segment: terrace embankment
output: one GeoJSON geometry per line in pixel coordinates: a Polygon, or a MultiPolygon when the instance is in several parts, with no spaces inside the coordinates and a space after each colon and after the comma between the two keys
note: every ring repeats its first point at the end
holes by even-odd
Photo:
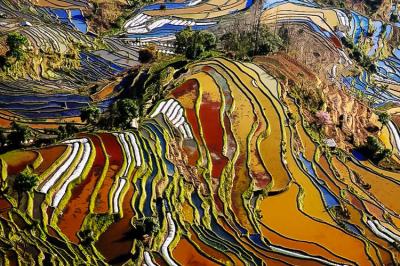
{"type": "MultiPolygon", "coordinates": [[[[319,78],[296,61],[278,54],[268,57],[257,58],[256,62],[274,75],[287,75],[287,80],[278,80],[255,64],[239,62],[223,58],[206,59],[189,65],[186,74],[178,78],[179,85],[158,102],[140,122],[137,128],[125,132],[95,133],[66,141],[62,145],[33,151],[29,160],[19,159],[18,170],[12,161],[15,156],[26,154],[20,151],[1,156],[2,170],[9,164],[12,177],[27,164],[39,164],[33,155],[47,159],[53,154],[66,158],[41,163],[37,171],[52,173],[34,190],[45,198],[42,208],[53,214],[48,225],[45,211],[41,219],[54,240],[64,245],[58,258],[67,264],[71,261],[79,261],[76,248],[93,260],[98,259],[105,263],[143,265],[163,264],[206,265],[222,264],[231,265],[381,265],[398,264],[399,208],[393,195],[399,194],[399,176],[396,172],[379,168],[358,160],[346,151],[333,151],[317,140],[309,127],[312,118],[311,111],[305,110],[309,103],[288,96],[293,88],[307,85],[307,89],[324,89],[319,78]],[[61,184],[74,179],[67,188],[61,184]],[[94,248],[97,254],[95,258],[90,255],[94,248]]],[[[10,193],[10,203],[17,209],[28,210],[26,220],[30,219],[32,202],[31,195],[26,193],[27,203],[20,207],[12,197],[16,194],[10,193]]],[[[25,262],[22,250],[16,249],[15,259],[9,256],[8,260],[25,262]]],[[[48,254],[37,259],[45,264],[48,254]]],[[[8,203],[0,202],[9,213],[8,203]]]]}

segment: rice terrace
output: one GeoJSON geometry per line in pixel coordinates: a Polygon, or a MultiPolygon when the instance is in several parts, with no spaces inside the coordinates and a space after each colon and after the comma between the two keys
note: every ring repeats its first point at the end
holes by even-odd
{"type": "Polygon", "coordinates": [[[312,265],[400,265],[400,1],[392,0],[0,0],[0,265],[189,265],[312,265]]]}

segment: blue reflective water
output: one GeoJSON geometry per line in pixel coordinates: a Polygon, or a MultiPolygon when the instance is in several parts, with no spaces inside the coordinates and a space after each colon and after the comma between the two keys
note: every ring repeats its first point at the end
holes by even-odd
{"type": "Polygon", "coordinates": [[[260,234],[250,234],[249,236],[250,240],[261,248],[264,249],[268,248],[262,240],[262,238],[260,234]]]}
{"type": "Polygon", "coordinates": [[[379,42],[383,27],[382,28],[383,23],[379,21],[374,21],[373,23],[374,29],[373,36],[372,34],[372,39],[373,45],[368,53],[369,58],[370,57],[374,55],[379,47],[379,42]]]}
{"type": "Polygon", "coordinates": [[[356,149],[354,149],[351,151],[353,156],[358,160],[361,161],[365,161],[369,159],[362,153],[358,150],[356,149]]]}
{"type": "Polygon", "coordinates": [[[235,220],[234,221],[235,225],[237,229],[242,233],[240,234],[247,234],[248,231],[244,228],[235,220]]]}
{"type": "Polygon", "coordinates": [[[220,225],[218,224],[213,215],[211,215],[211,226],[212,230],[205,229],[211,236],[215,235],[216,236],[220,239],[225,240],[227,244],[227,247],[234,252],[241,252],[241,255],[246,258],[246,259],[255,261],[257,265],[261,265],[261,260],[257,257],[253,255],[255,254],[247,253],[244,249],[240,249],[242,246],[239,242],[220,225]]]}
{"type": "Polygon", "coordinates": [[[158,215],[159,225],[162,225],[164,218],[164,213],[162,209],[163,204],[163,200],[158,199],[156,202],[156,207],[158,215]]]}
{"type": "Polygon", "coordinates": [[[150,145],[146,139],[143,139],[145,146],[142,146],[150,152],[150,158],[152,166],[152,171],[149,177],[147,177],[146,184],[145,183],[146,197],[144,209],[144,215],[148,217],[152,215],[151,205],[152,193],[152,186],[154,178],[158,172],[158,167],[156,161],[156,159],[151,149],[150,145]]]}
{"type": "Polygon", "coordinates": [[[311,162],[304,158],[303,153],[299,153],[299,157],[301,161],[305,167],[305,170],[312,176],[311,180],[317,187],[322,193],[323,200],[325,204],[328,208],[331,208],[336,206],[340,206],[340,204],[336,197],[328,190],[324,181],[319,179],[316,174],[313,167],[311,162]]]}
{"type": "Polygon", "coordinates": [[[167,168],[167,171],[169,176],[173,176],[175,172],[174,167],[174,166],[166,157],[166,151],[167,153],[166,146],[166,141],[161,131],[158,127],[151,123],[146,123],[145,126],[149,127],[157,136],[160,142],[162,149],[161,153],[163,157],[162,158],[167,168]]]}
{"type": "MultiPolygon", "coordinates": [[[[162,26],[154,29],[148,33],[140,34],[128,34],[127,37],[133,39],[137,39],[153,37],[163,37],[171,35],[174,35],[188,27],[183,25],[178,25],[166,24],[162,26]]],[[[204,30],[208,29],[211,25],[196,25],[191,27],[192,29],[197,31],[204,30]]]]}
{"type": "Polygon", "coordinates": [[[353,233],[357,235],[362,235],[361,231],[355,226],[354,225],[349,223],[345,221],[343,221],[346,226],[346,229],[352,233],[353,233]]]}
{"type": "Polygon", "coordinates": [[[71,12],[71,20],[74,25],[77,29],[83,33],[87,33],[88,29],[88,27],[84,17],[82,11],[78,9],[77,9],[69,11],[71,12]]]}
{"type": "Polygon", "coordinates": [[[234,245],[239,245],[234,237],[233,237],[220,225],[219,225],[215,219],[215,218],[211,213],[211,226],[213,233],[217,235],[219,237],[226,240],[230,243],[234,245]]]}
{"type": "Polygon", "coordinates": [[[283,4],[287,3],[291,3],[301,5],[312,7],[318,7],[318,6],[314,1],[310,0],[265,0],[264,3],[264,9],[269,9],[277,6],[283,4]]]}
{"type": "Polygon", "coordinates": [[[186,1],[188,2],[176,3],[171,3],[153,4],[149,5],[143,8],[143,11],[150,10],[161,10],[161,6],[164,6],[166,10],[167,9],[178,9],[187,7],[190,2],[191,1],[186,1]]]}
{"type": "Polygon", "coordinates": [[[72,28],[78,29],[80,31],[85,34],[88,32],[88,26],[85,19],[82,11],[78,9],[73,9],[69,10],[56,8],[43,8],[42,10],[46,11],[48,14],[55,18],[57,18],[64,24],[72,28]],[[70,16],[69,18],[68,12],[70,12],[70,16]]]}
{"type": "MultiPolygon", "coordinates": [[[[107,66],[116,74],[120,72],[125,70],[126,69],[114,63],[103,58],[90,53],[86,53],[82,52],[80,55],[82,64],[83,63],[86,63],[85,60],[89,62],[98,63],[100,63],[107,66]]],[[[100,68],[99,71],[101,70],[100,68]]]]}
{"type": "Polygon", "coordinates": [[[369,27],[369,20],[368,18],[357,13],[358,12],[351,11],[351,18],[352,16],[351,22],[351,26],[352,24],[351,31],[353,31],[348,33],[353,36],[353,40],[356,45],[359,41],[361,36],[367,36],[369,27]]]}
{"type": "Polygon", "coordinates": [[[191,197],[193,203],[197,209],[200,215],[200,217],[201,219],[204,215],[204,211],[201,205],[201,200],[196,191],[193,191],[191,197]]]}

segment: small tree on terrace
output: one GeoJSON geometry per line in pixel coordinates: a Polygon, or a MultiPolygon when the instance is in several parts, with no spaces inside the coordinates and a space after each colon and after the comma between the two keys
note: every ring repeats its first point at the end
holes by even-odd
{"type": "Polygon", "coordinates": [[[187,28],[183,30],[176,34],[176,39],[175,43],[176,47],[176,52],[181,54],[185,53],[187,48],[191,43],[193,36],[194,33],[190,27],[187,27],[187,28]]]}
{"type": "Polygon", "coordinates": [[[14,57],[18,60],[20,60],[24,57],[25,53],[24,50],[28,44],[28,41],[26,37],[19,33],[16,32],[8,34],[6,42],[9,48],[9,50],[8,55],[14,57]]]}
{"type": "Polygon", "coordinates": [[[18,194],[18,205],[20,205],[20,202],[22,194],[25,193],[32,191],[33,188],[37,185],[38,179],[39,179],[37,174],[33,173],[31,169],[28,167],[23,171],[16,176],[14,183],[13,188],[18,194]]]}
{"type": "Polygon", "coordinates": [[[325,111],[317,111],[315,115],[316,117],[316,121],[317,125],[322,126],[324,125],[328,125],[332,123],[332,121],[329,113],[325,111]]]}
{"type": "Polygon", "coordinates": [[[18,147],[20,146],[27,141],[33,136],[31,129],[18,123],[14,122],[12,124],[12,132],[10,133],[8,138],[12,145],[18,147]]]}
{"type": "Polygon", "coordinates": [[[93,125],[97,123],[100,117],[100,113],[101,113],[99,108],[95,106],[91,105],[86,107],[85,107],[81,110],[81,114],[80,116],[82,121],[85,122],[87,121],[89,124],[93,125]]]}
{"type": "Polygon", "coordinates": [[[64,139],[72,136],[76,133],[79,132],[79,127],[78,129],[76,125],[69,123],[68,123],[64,126],[65,125],[60,125],[58,129],[58,138],[60,139],[64,139]]]}
{"type": "Polygon", "coordinates": [[[0,128],[0,148],[2,147],[7,143],[7,139],[4,133],[5,133],[5,130],[2,128],[0,128]]]}
{"type": "Polygon", "coordinates": [[[390,115],[386,112],[382,112],[378,114],[379,120],[382,124],[387,124],[390,120],[390,115]]]}
{"type": "Polygon", "coordinates": [[[379,141],[376,137],[372,136],[367,136],[367,141],[363,148],[364,148],[365,153],[374,163],[379,164],[381,161],[391,157],[393,155],[392,154],[391,150],[385,148],[379,141]]]}
{"type": "Polygon", "coordinates": [[[113,125],[118,127],[122,127],[123,128],[128,127],[132,119],[139,117],[139,104],[138,100],[130,99],[121,99],[123,100],[119,100],[112,105],[111,112],[111,116],[113,121],[113,125]]]}
{"type": "Polygon", "coordinates": [[[280,49],[284,47],[284,43],[282,39],[279,36],[272,33],[267,26],[263,25],[260,30],[258,34],[260,35],[258,38],[258,50],[255,51],[255,54],[258,54],[263,55],[279,51],[280,49]]]}
{"type": "Polygon", "coordinates": [[[157,57],[157,54],[156,47],[153,45],[139,50],[139,61],[142,63],[148,63],[152,61],[157,57]]]}

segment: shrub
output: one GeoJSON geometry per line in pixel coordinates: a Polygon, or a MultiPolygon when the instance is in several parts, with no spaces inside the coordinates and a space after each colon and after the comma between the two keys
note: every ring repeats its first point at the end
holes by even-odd
{"type": "Polygon", "coordinates": [[[370,11],[371,13],[375,13],[379,8],[383,2],[383,0],[364,0],[365,4],[370,11]]]}
{"type": "Polygon", "coordinates": [[[80,131],[79,130],[74,124],[68,123],[64,126],[59,126],[58,131],[58,137],[59,139],[63,139],[68,138],[72,136],[76,133],[80,131]]]}
{"type": "Polygon", "coordinates": [[[390,16],[390,22],[396,23],[399,22],[399,19],[397,14],[392,13],[390,16]]]}
{"type": "Polygon", "coordinates": [[[343,44],[351,50],[350,55],[349,53],[350,58],[358,62],[361,66],[369,71],[369,72],[374,73],[376,72],[376,67],[372,62],[368,55],[364,54],[358,47],[353,45],[350,40],[346,39],[347,38],[342,38],[342,40],[343,44]]]}
{"type": "Polygon", "coordinates": [[[91,105],[90,106],[84,107],[81,111],[80,117],[83,122],[87,121],[88,123],[93,125],[97,123],[100,117],[100,110],[98,107],[91,105]]]}
{"type": "Polygon", "coordinates": [[[153,61],[156,57],[156,51],[155,47],[145,47],[147,48],[140,49],[139,52],[139,61],[142,63],[149,63],[153,61]]]}
{"type": "Polygon", "coordinates": [[[379,120],[382,124],[387,124],[390,120],[390,115],[386,112],[381,112],[378,114],[379,120]]]}
{"type": "Polygon", "coordinates": [[[316,117],[316,123],[319,125],[328,125],[332,123],[331,118],[329,113],[324,111],[317,111],[315,115],[316,117]]]}
{"type": "Polygon", "coordinates": [[[32,191],[33,188],[37,185],[39,178],[37,174],[33,173],[31,169],[28,167],[23,171],[16,176],[13,186],[14,192],[15,190],[18,194],[18,202],[19,202],[21,198],[21,194],[32,191]]]}
{"type": "Polygon", "coordinates": [[[139,104],[138,100],[128,99],[123,99],[115,102],[112,106],[111,111],[111,115],[112,121],[114,126],[124,128],[128,127],[132,119],[139,117],[139,104]]]}
{"type": "Polygon", "coordinates": [[[13,122],[11,126],[12,131],[9,135],[8,138],[10,142],[13,146],[19,147],[20,146],[27,141],[32,137],[33,137],[33,134],[31,129],[18,123],[14,122],[13,122]]]}
{"type": "Polygon", "coordinates": [[[6,138],[4,133],[5,133],[4,129],[2,128],[0,128],[0,147],[3,147],[7,142],[7,138],[6,138]]]}
{"type": "Polygon", "coordinates": [[[387,149],[386,150],[382,144],[381,144],[377,138],[372,136],[368,136],[366,144],[362,147],[361,146],[361,150],[364,154],[366,156],[375,163],[377,164],[383,160],[390,158],[392,154],[391,150],[387,149]]]}
{"type": "Polygon", "coordinates": [[[8,34],[6,42],[9,48],[9,52],[8,52],[7,56],[11,56],[17,58],[15,59],[20,60],[24,57],[25,53],[24,49],[25,49],[28,43],[28,41],[26,37],[19,33],[15,32],[13,33],[8,34]]]}

